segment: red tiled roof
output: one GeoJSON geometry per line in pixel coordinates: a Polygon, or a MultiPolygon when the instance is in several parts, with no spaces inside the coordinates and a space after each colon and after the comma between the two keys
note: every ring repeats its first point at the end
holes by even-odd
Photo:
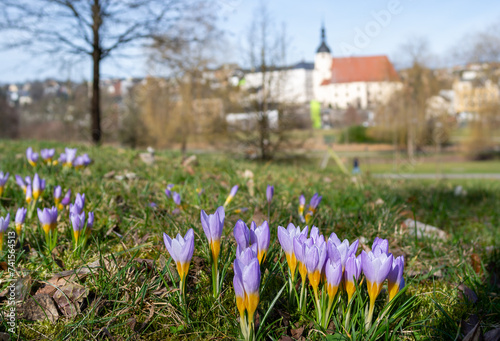
{"type": "Polygon", "coordinates": [[[320,85],[325,85],[333,83],[362,82],[398,81],[400,80],[399,76],[387,56],[369,56],[365,57],[332,58],[332,64],[331,66],[332,76],[330,80],[324,80],[320,85]]]}

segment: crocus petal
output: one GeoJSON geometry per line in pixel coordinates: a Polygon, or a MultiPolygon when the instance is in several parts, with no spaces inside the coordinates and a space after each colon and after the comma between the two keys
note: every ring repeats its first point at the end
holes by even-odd
{"type": "Polygon", "coordinates": [[[257,258],[254,258],[248,265],[244,267],[242,275],[243,280],[243,284],[246,294],[254,293],[258,292],[260,284],[260,277],[261,275],[260,270],[260,266],[257,258]]]}
{"type": "Polygon", "coordinates": [[[249,245],[250,239],[250,232],[247,226],[242,220],[238,220],[235,225],[233,232],[234,237],[238,245],[242,246],[241,247],[245,248],[249,245]]]}

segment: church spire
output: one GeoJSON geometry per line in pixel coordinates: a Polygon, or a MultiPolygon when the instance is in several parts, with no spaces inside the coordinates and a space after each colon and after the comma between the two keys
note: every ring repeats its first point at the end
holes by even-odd
{"type": "Polygon", "coordinates": [[[329,48],[326,43],[326,34],[324,26],[324,23],[322,23],[321,32],[321,43],[318,49],[317,48],[317,53],[321,53],[324,52],[329,53],[331,52],[329,48]]]}

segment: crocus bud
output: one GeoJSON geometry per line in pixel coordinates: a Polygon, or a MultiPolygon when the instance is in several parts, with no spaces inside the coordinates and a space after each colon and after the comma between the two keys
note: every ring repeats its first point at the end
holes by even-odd
{"type": "Polygon", "coordinates": [[[27,213],[27,209],[23,207],[22,207],[17,210],[15,218],[15,226],[17,234],[20,235],[21,233],[22,227],[25,221],[26,213],[27,213]]]}
{"type": "Polygon", "coordinates": [[[307,225],[301,232],[300,227],[295,227],[291,222],[286,229],[282,226],[278,226],[278,239],[282,248],[285,253],[286,259],[292,275],[292,278],[295,278],[295,272],[297,265],[297,260],[296,256],[294,252],[294,243],[293,245],[294,238],[300,235],[307,235],[308,231],[307,225]]]}
{"type": "Polygon", "coordinates": [[[8,227],[10,220],[10,215],[8,212],[4,219],[4,217],[0,217],[0,233],[4,234],[3,233],[8,229],[8,227]]]}
{"type": "Polygon", "coordinates": [[[363,249],[361,256],[362,269],[366,279],[369,298],[370,298],[370,305],[368,314],[365,323],[365,328],[370,328],[376,299],[380,292],[383,284],[392,268],[393,260],[393,255],[391,254],[379,253],[378,255],[373,252],[366,253],[363,249]]]}
{"type": "Polygon", "coordinates": [[[213,261],[217,262],[219,256],[220,250],[220,241],[223,230],[225,215],[224,209],[222,206],[217,209],[215,213],[208,216],[205,211],[201,209],[201,223],[205,234],[208,240],[212,254],[213,261]]]}
{"type": "MultiPolygon", "coordinates": [[[[392,267],[387,277],[388,281],[389,300],[392,300],[400,290],[400,285],[403,280],[404,262],[404,256],[400,256],[393,260],[392,267]]],[[[404,283],[403,286],[404,288],[404,283]]]]}
{"type": "Polygon", "coordinates": [[[70,218],[72,225],[73,229],[73,233],[75,241],[75,243],[78,243],[78,240],[82,229],[84,228],[85,224],[85,211],[80,214],[78,214],[74,212],[70,212],[70,218]]]}
{"type": "Polygon", "coordinates": [[[0,217],[0,251],[2,251],[3,247],[3,242],[4,234],[8,228],[10,220],[10,215],[8,212],[7,215],[4,217],[0,217]]]}
{"type": "Polygon", "coordinates": [[[33,198],[36,200],[38,199],[40,195],[42,190],[41,187],[41,182],[39,177],[37,173],[36,173],[33,178],[32,185],[33,198]]]}
{"type": "Polygon", "coordinates": [[[234,185],[236,186],[233,186],[230,192],[230,193],[226,199],[226,200],[223,206],[225,207],[226,206],[230,203],[236,194],[238,190],[239,186],[238,185],[234,185]]]}
{"type": "Polygon", "coordinates": [[[266,193],[266,197],[269,205],[271,203],[274,193],[274,186],[268,185],[267,188],[266,193]]]}
{"type": "Polygon", "coordinates": [[[6,182],[7,182],[9,175],[9,173],[5,173],[5,175],[1,170],[0,172],[0,197],[2,196],[6,182]]]}
{"type": "Polygon", "coordinates": [[[28,184],[26,188],[26,195],[25,199],[27,204],[31,203],[32,199],[32,191],[31,184],[28,184]]]}
{"type": "Polygon", "coordinates": [[[88,212],[87,227],[86,225],[87,231],[88,234],[93,227],[94,223],[94,212],[88,212]]]}
{"type": "Polygon", "coordinates": [[[306,200],[303,194],[299,198],[299,205],[298,212],[300,216],[303,216],[306,200]]]}
{"type": "Polygon", "coordinates": [[[181,197],[179,193],[175,192],[173,192],[172,195],[173,200],[176,205],[179,206],[181,205],[181,197]]]}
{"type": "Polygon", "coordinates": [[[251,223],[250,233],[250,237],[251,243],[257,245],[258,252],[257,256],[260,264],[262,264],[265,260],[267,252],[269,247],[270,241],[270,231],[268,222],[264,221],[263,225],[257,226],[255,222],[251,223]]]}
{"type": "Polygon", "coordinates": [[[39,208],[37,210],[40,223],[45,233],[47,234],[51,231],[55,230],[57,226],[57,221],[58,213],[56,207],[49,208],[51,209],[44,208],[43,211],[39,208]]]}
{"type": "Polygon", "coordinates": [[[325,264],[325,271],[327,287],[327,292],[330,299],[333,300],[338,290],[342,277],[342,266],[340,261],[335,261],[331,259],[328,259],[325,264]]]}
{"type": "Polygon", "coordinates": [[[59,207],[60,202],[61,198],[60,199],[62,192],[61,186],[56,186],[54,189],[54,194],[53,192],[55,205],[57,207],[59,207]]]}
{"type": "Polygon", "coordinates": [[[348,301],[350,301],[356,289],[356,283],[360,275],[362,267],[361,266],[361,254],[357,257],[353,254],[347,259],[344,271],[344,286],[346,291],[348,295],[348,301]]]}
{"type": "Polygon", "coordinates": [[[65,206],[69,205],[71,200],[71,189],[68,189],[68,190],[65,195],[61,201],[60,206],[59,208],[62,209],[64,205],[65,206]]]}
{"type": "MultiPolygon", "coordinates": [[[[259,262],[257,258],[250,248],[247,248],[240,257],[235,259],[234,264],[234,272],[236,279],[233,279],[233,285],[236,281],[238,287],[234,290],[238,290],[237,294],[241,295],[241,286],[243,287],[245,308],[248,314],[248,319],[251,324],[254,319],[254,315],[259,302],[259,290],[261,275],[259,262]]],[[[240,303],[237,297],[237,302],[238,310],[242,309],[241,308],[238,303],[240,303]]]]}
{"type": "Polygon", "coordinates": [[[38,154],[34,152],[33,151],[32,147],[28,147],[26,151],[27,160],[33,167],[37,165],[36,164],[38,160],[38,154]]]}

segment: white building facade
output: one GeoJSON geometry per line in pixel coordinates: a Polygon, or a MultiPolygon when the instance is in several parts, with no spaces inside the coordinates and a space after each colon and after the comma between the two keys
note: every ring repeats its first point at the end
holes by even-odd
{"type": "MultiPolygon", "coordinates": [[[[264,82],[268,98],[275,102],[308,103],[312,100],[318,100],[324,108],[345,109],[352,107],[364,110],[374,108],[379,104],[387,102],[391,95],[402,86],[399,76],[387,56],[378,56],[333,58],[330,50],[326,43],[326,37],[324,27],[321,31],[321,43],[316,52],[314,63],[307,63],[303,62],[290,67],[265,73],[264,82]]],[[[245,88],[261,89],[263,83],[262,72],[250,72],[245,75],[245,88]]]]}

